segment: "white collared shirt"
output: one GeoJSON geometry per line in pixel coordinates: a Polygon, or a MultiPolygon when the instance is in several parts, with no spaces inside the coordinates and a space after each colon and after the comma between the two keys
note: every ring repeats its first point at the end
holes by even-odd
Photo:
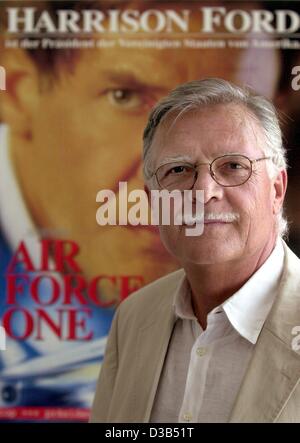
{"type": "Polygon", "coordinates": [[[278,239],[276,246],[266,261],[251,277],[243,287],[221,305],[212,310],[207,317],[207,328],[203,330],[194,314],[191,303],[191,292],[186,277],[182,282],[174,297],[174,307],[177,318],[170,341],[159,383],[150,419],[151,422],[196,422],[200,423],[211,422],[228,422],[236,398],[253,352],[255,344],[265,321],[276,298],[278,285],[283,270],[284,252],[282,241],[278,239]]]}

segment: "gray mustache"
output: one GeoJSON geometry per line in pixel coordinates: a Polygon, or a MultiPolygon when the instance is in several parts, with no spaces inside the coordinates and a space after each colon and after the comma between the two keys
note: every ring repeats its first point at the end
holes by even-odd
{"type": "Polygon", "coordinates": [[[204,214],[191,215],[193,214],[184,214],[183,216],[183,220],[184,224],[188,225],[192,225],[196,223],[203,223],[206,221],[218,221],[222,222],[229,223],[236,221],[238,221],[240,217],[238,213],[234,212],[222,212],[220,213],[208,212],[204,214]]]}

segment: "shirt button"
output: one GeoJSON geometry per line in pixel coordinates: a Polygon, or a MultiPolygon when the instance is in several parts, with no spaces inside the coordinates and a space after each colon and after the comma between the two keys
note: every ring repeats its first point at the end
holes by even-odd
{"type": "Polygon", "coordinates": [[[205,355],[206,353],[206,348],[202,347],[198,347],[196,351],[197,355],[201,357],[205,355]]]}
{"type": "Polygon", "coordinates": [[[183,420],[187,422],[190,422],[192,419],[192,415],[189,413],[185,413],[183,416],[183,420]]]}

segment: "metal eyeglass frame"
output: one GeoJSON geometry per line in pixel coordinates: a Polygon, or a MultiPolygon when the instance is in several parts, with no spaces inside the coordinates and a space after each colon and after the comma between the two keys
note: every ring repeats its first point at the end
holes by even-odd
{"type": "MultiPolygon", "coordinates": [[[[253,170],[253,164],[263,160],[267,160],[273,157],[263,157],[256,159],[251,160],[250,158],[242,154],[226,154],[215,158],[212,162],[208,163],[201,163],[193,164],[186,162],[182,162],[182,164],[192,167],[195,171],[194,180],[193,184],[190,189],[194,187],[198,177],[198,172],[197,167],[203,165],[209,165],[209,171],[211,176],[216,183],[223,187],[235,187],[240,186],[247,182],[250,178],[252,174],[253,170]],[[212,169],[212,165],[213,165],[215,161],[219,160],[220,158],[229,157],[234,157],[234,156],[246,158],[250,163],[251,167],[250,173],[246,180],[239,184],[235,185],[224,185],[220,183],[216,180],[215,175],[212,169]]],[[[158,184],[161,189],[166,189],[160,183],[157,176],[157,173],[160,168],[169,164],[177,163],[175,161],[173,162],[167,163],[159,166],[156,170],[152,175],[152,177],[155,176],[158,184]]]]}

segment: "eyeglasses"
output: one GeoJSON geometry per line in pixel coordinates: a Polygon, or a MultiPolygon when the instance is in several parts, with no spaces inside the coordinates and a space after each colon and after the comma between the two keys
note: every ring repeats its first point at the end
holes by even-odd
{"type": "Polygon", "coordinates": [[[160,166],[153,175],[155,175],[158,183],[161,188],[171,191],[176,189],[182,191],[192,189],[198,177],[198,167],[202,165],[209,165],[209,171],[211,176],[215,182],[224,187],[230,187],[239,186],[248,181],[252,174],[253,170],[253,164],[261,161],[270,159],[272,157],[264,157],[251,160],[246,156],[238,154],[227,154],[216,158],[210,163],[203,163],[193,164],[181,162],[172,162],[160,166]]]}

